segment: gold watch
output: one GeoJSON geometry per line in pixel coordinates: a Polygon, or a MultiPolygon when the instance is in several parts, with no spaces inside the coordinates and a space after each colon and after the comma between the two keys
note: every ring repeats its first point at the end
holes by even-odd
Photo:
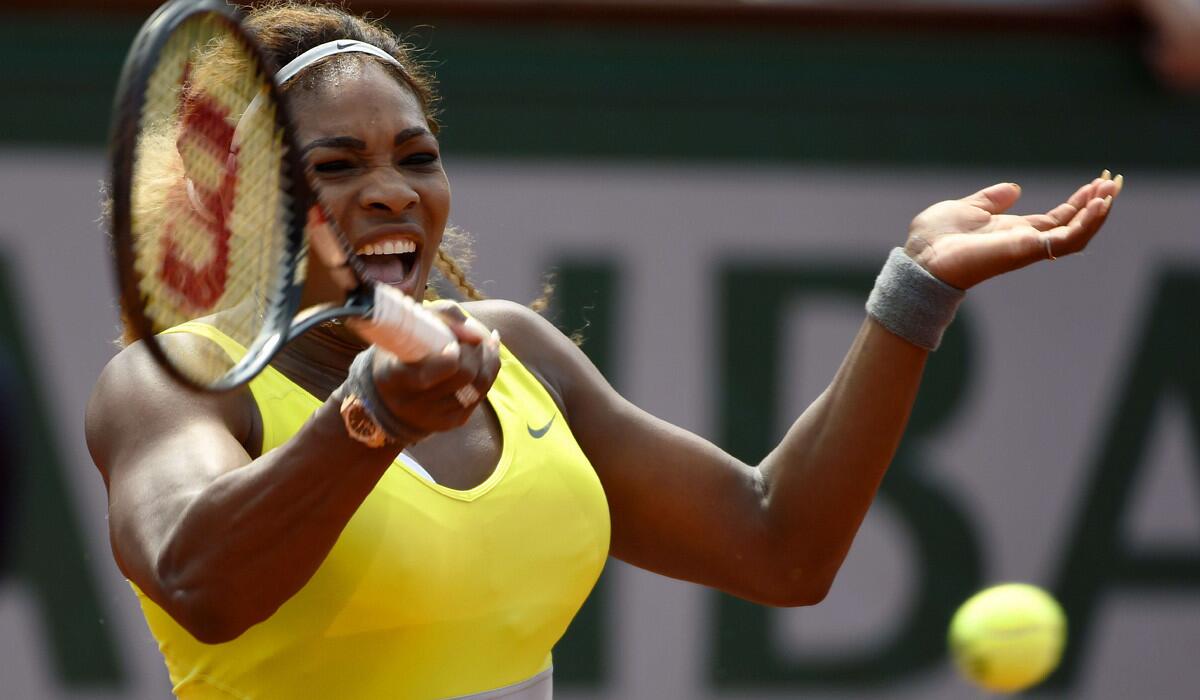
{"type": "Polygon", "coordinates": [[[379,423],[364,401],[358,395],[351,393],[343,399],[340,410],[347,433],[356,440],[372,448],[382,447],[393,441],[379,423]]]}

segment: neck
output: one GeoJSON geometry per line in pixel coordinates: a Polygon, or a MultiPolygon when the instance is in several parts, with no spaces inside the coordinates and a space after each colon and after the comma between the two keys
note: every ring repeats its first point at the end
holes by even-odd
{"type": "Polygon", "coordinates": [[[345,380],[351,362],[366,346],[360,338],[340,322],[330,322],[321,325],[288,343],[274,358],[272,365],[291,380],[321,400],[325,400],[333,390],[345,380]]]}

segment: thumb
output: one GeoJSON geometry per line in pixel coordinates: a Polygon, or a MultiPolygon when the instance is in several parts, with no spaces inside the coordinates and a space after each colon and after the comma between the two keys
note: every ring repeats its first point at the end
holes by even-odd
{"type": "Polygon", "coordinates": [[[427,308],[439,316],[455,335],[458,341],[473,344],[480,344],[490,339],[491,331],[486,326],[476,319],[468,315],[454,302],[447,300],[438,300],[429,304],[427,308]]]}
{"type": "Polygon", "coordinates": [[[1021,197],[1021,187],[1015,183],[997,183],[959,200],[967,204],[978,207],[992,214],[999,214],[1010,208],[1021,197]]]}

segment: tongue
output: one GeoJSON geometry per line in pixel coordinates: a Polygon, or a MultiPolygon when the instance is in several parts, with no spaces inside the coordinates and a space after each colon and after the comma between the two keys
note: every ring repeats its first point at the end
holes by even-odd
{"type": "Polygon", "coordinates": [[[372,280],[385,284],[398,284],[406,278],[406,270],[400,255],[396,255],[365,255],[360,258],[366,273],[372,280]]]}

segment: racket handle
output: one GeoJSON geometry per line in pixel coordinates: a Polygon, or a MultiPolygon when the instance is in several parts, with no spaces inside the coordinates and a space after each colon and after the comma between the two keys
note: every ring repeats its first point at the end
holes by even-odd
{"type": "Polygon", "coordinates": [[[370,315],[357,325],[356,331],[371,343],[394,354],[403,362],[415,362],[443,349],[456,341],[455,335],[438,316],[422,307],[410,297],[387,285],[377,284],[374,288],[374,306],[370,315]]]}

